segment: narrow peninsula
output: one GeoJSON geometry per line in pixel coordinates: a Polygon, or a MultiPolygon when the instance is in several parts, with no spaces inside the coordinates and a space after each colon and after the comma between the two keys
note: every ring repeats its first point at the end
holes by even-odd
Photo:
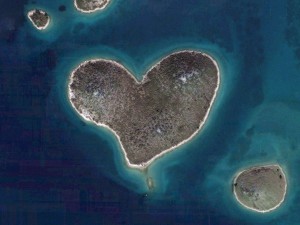
{"type": "Polygon", "coordinates": [[[200,130],[206,120],[215,97],[219,86],[219,70],[217,64],[209,55],[200,52],[187,50],[173,53],[164,58],[150,69],[144,76],[142,81],[138,81],[125,67],[114,61],[103,59],[88,60],[79,65],[71,74],[69,82],[69,98],[73,107],[82,117],[99,125],[111,129],[118,139],[124,152],[127,163],[130,167],[144,168],[150,164],[154,159],[188,141],[200,130]]]}
{"type": "Polygon", "coordinates": [[[257,212],[263,213],[271,211],[279,207],[284,200],[286,194],[287,184],[286,178],[284,173],[282,169],[279,165],[268,165],[266,166],[259,166],[250,168],[239,173],[235,178],[233,184],[234,195],[240,204],[249,209],[253,210],[257,212]]]}
{"type": "Polygon", "coordinates": [[[110,2],[110,0],[74,0],[74,4],[76,9],[84,13],[91,13],[96,11],[101,10],[107,7],[110,2]]]}
{"type": "Polygon", "coordinates": [[[50,16],[45,11],[37,9],[36,9],[29,11],[27,14],[27,16],[34,26],[39,30],[43,30],[47,28],[50,22],[50,16]]]}

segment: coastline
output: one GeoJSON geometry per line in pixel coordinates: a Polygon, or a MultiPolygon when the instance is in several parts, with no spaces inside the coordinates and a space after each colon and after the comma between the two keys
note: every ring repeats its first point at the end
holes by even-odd
{"type": "MultiPolygon", "coordinates": [[[[267,210],[260,210],[247,206],[240,201],[236,193],[235,188],[233,188],[233,191],[236,199],[241,205],[250,210],[261,213],[266,213],[272,211],[276,209],[284,202],[287,190],[287,181],[286,176],[281,166],[277,164],[267,164],[269,165],[258,166],[250,167],[250,168],[261,167],[274,166],[279,167],[281,172],[284,177],[285,181],[286,181],[285,184],[284,194],[282,200],[275,206],[267,210]]],[[[241,171],[236,174],[234,179],[232,185],[235,183],[240,174],[249,169],[249,168],[247,168],[241,171]]]]}
{"type": "MultiPolygon", "coordinates": [[[[30,10],[27,14],[28,19],[29,19],[34,27],[39,30],[45,30],[48,26],[50,24],[50,20],[51,20],[50,16],[48,14],[49,19],[48,19],[46,24],[42,27],[38,27],[35,23],[31,18],[30,16],[34,14],[34,12],[38,9],[32,9],[34,10],[30,10]]],[[[46,12],[39,10],[44,14],[46,13],[46,12]]]]}
{"type": "Polygon", "coordinates": [[[78,7],[77,2],[76,4],[76,0],[74,0],[74,7],[79,11],[83,13],[89,13],[87,14],[91,13],[101,10],[105,9],[111,2],[111,0],[108,0],[107,4],[103,5],[102,7],[96,8],[92,10],[84,10],[78,7]]]}
{"type": "Polygon", "coordinates": [[[106,59],[96,59],[86,60],[74,69],[73,69],[69,78],[68,85],[68,97],[72,107],[84,120],[91,122],[99,126],[109,129],[117,138],[125,157],[126,162],[129,167],[143,170],[147,168],[152,162],[161,157],[165,154],[182,145],[191,140],[195,135],[199,133],[207,119],[210,112],[220,86],[220,70],[218,65],[216,61],[209,55],[205,53],[199,51],[191,50],[181,50],[183,51],[178,51],[171,53],[166,56],[162,58],[157,62],[153,64],[149,70],[143,76],[142,80],[139,82],[136,78],[127,68],[115,61],[106,59]],[[73,81],[74,72],[81,67],[90,62],[103,61],[109,62],[125,70],[134,80],[136,84],[142,84],[147,79],[147,75],[154,67],[159,65],[164,59],[174,54],[181,53],[184,52],[195,52],[209,58],[214,64],[217,70],[217,86],[214,91],[214,94],[207,111],[203,119],[198,128],[190,137],[175,145],[170,148],[163,151],[155,156],[149,160],[140,164],[134,164],[130,163],[129,158],[128,160],[127,154],[123,146],[119,136],[113,129],[106,125],[101,123],[97,123],[88,117],[90,115],[85,115],[81,113],[76,109],[71,100],[73,94],[71,90],[70,85],[73,81]]]}

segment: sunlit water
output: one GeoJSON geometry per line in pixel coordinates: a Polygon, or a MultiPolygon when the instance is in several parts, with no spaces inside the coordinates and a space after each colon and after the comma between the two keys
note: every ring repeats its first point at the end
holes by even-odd
{"type": "Polygon", "coordinates": [[[299,184],[300,90],[299,62],[300,40],[300,7],[296,1],[241,1],[235,2],[224,0],[212,1],[174,0],[170,1],[138,0],[114,0],[105,11],[87,15],[81,14],[74,9],[72,1],[38,0],[19,3],[18,7],[12,7],[8,4],[1,8],[0,34],[1,112],[0,162],[1,166],[0,203],[4,224],[8,224],[11,213],[16,213],[17,224],[34,224],[26,214],[33,213],[37,224],[85,224],[211,224],[215,225],[258,224],[299,224],[299,184]],[[108,131],[82,120],[71,107],[67,97],[67,85],[70,72],[83,60],[100,57],[116,60],[123,64],[139,79],[161,58],[174,51],[184,49],[195,49],[208,53],[217,60],[221,74],[221,84],[217,97],[205,126],[193,140],[154,162],[145,172],[127,168],[117,139],[108,131]],[[240,169],[263,163],[279,163],[287,174],[288,188],[286,199],[280,208],[268,214],[259,214],[245,209],[237,203],[232,194],[231,183],[234,176],[240,169]],[[36,31],[25,16],[27,11],[37,7],[45,10],[52,16],[48,30],[36,31]],[[154,185],[154,190],[147,189],[147,178],[152,178],[154,185]],[[67,10],[61,13],[58,9],[63,3],[67,10]]]}

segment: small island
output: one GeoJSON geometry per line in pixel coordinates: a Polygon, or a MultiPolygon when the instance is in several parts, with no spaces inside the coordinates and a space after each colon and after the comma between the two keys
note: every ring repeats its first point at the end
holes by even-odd
{"type": "Polygon", "coordinates": [[[195,51],[179,51],[167,56],[151,68],[140,82],[124,67],[117,62],[105,59],[96,59],[83,62],[71,73],[68,94],[72,106],[83,118],[110,129],[115,134],[119,141],[129,167],[146,168],[154,159],[188,141],[200,130],[207,118],[219,86],[219,70],[215,61],[209,55],[195,51]]]}
{"type": "Polygon", "coordinates": [[[74,0],[74,4],[76,9],[84,13],[91,13],[96,11],[101,10],[107,7],[107,6],[110,2],[110,0],[74,0]]]}
{"type": "Polygon", "coordinates": [[[34,26],[39,30],[43,30],[47,28],[50,22],[50,16],[45,11],[37,9],[35,9],[28,12],[27,16],[34,26]]]}
{"type": "Polygon", "coordinates": [[[249,209],[253,210],[257,212],[263,213],[271,211],[279,207],[284,200],[286,194],[287,184],[286,178],[284,173],[282,169],[279,165],[269,165],[265,166],[259,166],[250,168],[238,173],[233,182],[233,188],[234,194],[239,203],[245,207],[249,209]]]}

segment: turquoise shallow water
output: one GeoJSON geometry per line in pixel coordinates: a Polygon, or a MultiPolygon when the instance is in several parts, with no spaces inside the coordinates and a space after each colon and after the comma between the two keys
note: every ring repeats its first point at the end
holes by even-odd
{"type": "Polygon", "coordinates": [[[114,0],[105,11],[89,15],[83,15],[74,9],[72,1],[50,1],[37,0],[20,3],[14,10],[10,7],[2,9],[0,28],[1,46],[0,61],[1,89],[1,165],[0,201],[3,224],[9,224],[12,215],[17,214],[16,224],[54,224],[60,221],[64,224],[102,224],[196,224],[233,225],[262,224],[293,225],[299,222],[299,174],[300,98],[299,53],[300,45],[299,20],[300,5],[295,1],[245,1],[233,2],[228,0],[208,1],[179,0],[165,1],[114,0]],[[70,72],[83,60],[100,57],[116,60],[125,66],[140,80],[147,70],[161,58],[174,51],[183,49],[201,50],[213,56],[219,64],[221,75],[221,86],[205,126],[193,140],[156,161],[144,172],[126,167],[123,155],[115,138],[110,132],[82,120],[71,107],[67,98],[67,84],[70,72]],[[235,174],[241,169],[263,163],[279,163],[287,174],[288,190],[286,199],[280,208],[268,214],[258,214],[245,209],[238,204],[232,194],[231,183],[235,174]],[[37,32],[24,16],[28,10],[36,7],[47,10],[52,18],[49,30],[37,32]],[[150,191],[147,186],[147,177],[153,180],[155,188],[150,191]],[[59,12],[58,7],[63,4],[67,7],[65,12],[59,12]]]}

